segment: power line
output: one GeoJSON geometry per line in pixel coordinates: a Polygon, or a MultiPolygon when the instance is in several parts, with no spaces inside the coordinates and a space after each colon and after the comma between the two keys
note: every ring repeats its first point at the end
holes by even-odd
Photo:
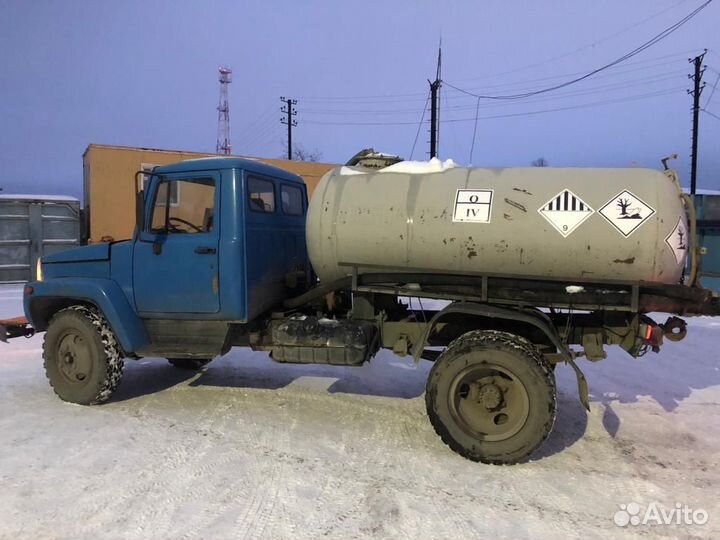
{"type": "MultiPolygon", "coordinates": [[[[523,112],[484,116],[478,116],[479,120],[506,118],[526,116],[586,108],[604,105],[621,103],[640,100],[642,99],[678,93],[679,90],[685,90],[685,87],[679,87],[650,93],[627,96],[623,98],[593,102],[563,107],[523,112]]],[[[319,125],[354,126],[386,126],[415,125],[415,122],[398,121],[396,122],[332,122],[307,120],[305,123],[319,125]]],[[[475,121],[475,116],[468,118],[444,119],[443,123],[449,123],[475,121]]]]}
{"type": "Polygon", "coordinates": [[[713,86],[710,94],[706,102],[705,103],[705,108],[709,105],[710,101],[711,101],[717,87],[718,83],[720,80],[720,74],[719,72],[715,82],[713,86]]]}
{"type": "Polygon", "coordinates": [[[714,0],[706,0],[704,3],[677,22],[662,31],[649,40],[622,56],[609,63],[602,66],[583,75],[562,83],[538,90],[518,94],[504,95],[481,95],[470,92],[444,81],[446,85],[458,91],[474,97],[478,97],[483,99],[504,100],[520,99],[543,93],[549,92],[575,84],[625,61],[633,57],[666,38],[677,30],[693,18],[710,4],[714,0]]]}
{"type": "Polygon", "coordinates": [[[470,155],[468,163],[471,164],[473,163],[473,156],[476,138],[477,128],[479,115],[480,99],[481,98],[477,98],[476,111],[473,132],[471,146],[470,151],[470,155]]]}
{"type": "Polygon", "coordinates": [[[590,49],[615,37],[631,30],[674,9],[688,0],[680,0],[671,6],[635,23],[592,43],[585,45],[574,50],[545,60],[484,77],[479,77],[464,79],[460,80],[479,80],[501,76],[515,73],[557,61],[561,59],[566,58],[584,50],[590,49]]]}
{"type": "MultiPolygon", "coordinates": [[[[461,145],[458,140],[455,130],[448,128],[443,132],[448,134],[447,138],[452,144],[452,148],[456,148],[454,152],[445,152],[445,155],[460,155],[459,149],[461,145]]],[[[443,110],[447,110],[447,97],[443,94],[441,97],[441,101],[444,101],[443,110]]]]}
{"type": "MultiPolygon", "coordinates": [[[[417,103],[418,107],[413,111],[420,112],[419,105],[425,101],[424,97],[412,97],[416,96],[425,96],[425,93],[408,93],[406,94],[390,94],[370,96],[338,96],[303,98],[315,105],[325,105],[330,107],[352,105],[360,106],[404,103],[402,104],[417,103]]],[[[616,66],[609,68],[606,73],[599,74],[594,78],[615,77],[619,75],[655,68],[659,66],[666,67],[671,64],[682,62],[684,63],[689,53],[696,52],[692,49],[631,62],[624,62],[620,68],[634,68],[632,69],[620,69],[616,66]],[[675,60],[666,61],[670,58],[675,60]]],[[[586,73],[585,71],[579,71],[523,80],[515,82],[491,85],[484,85],[482,89],[501,88],[505,91],[512,91],[536,87],[536,83],[545,81],[562,79],[586,73]]],[[[447,97],[451,100],[466,99],[472,96],[463,94],[447,97]]],[[[363,115],[363,110],[357,112],[363,115]]]]}
{"type": "MultiPolygon", "coordinates": [[[[423,102],[425,93],[412,93],[388,94],[377,95],[306,97],[298,98],[312,103],[314,105],[320,104],[333,105],[342,105],[354,102],[359,105],[363,105],[387,103],[394,103],[423,102]]],[[[646,69],[657,66],[666,66],[670,63],[685,61],[687,54],[695,52],[695,48],[666,55],[659,56],[636,61],[623,63],[622,67],[639,66],[646,64],[652,64],[644,68],[640,68],[609,73],[607,76],[613,76],[617,74],[635,72],[639,69],[646,69]],[[678,59],[667,63],[667,58],[675,58],[678,59]]],[[[586,71],[581,71],[529,79],[512,83],[506,83],[488,86],[484,84],[483,88],[500,88],[515,87],[519,84],[530,84],[543,81],[561,79],[566,77],[584,74],[586,71]]]]}
{"type": "Polygon", "coordinates": [[[703,109],[700,110],[702,111],[714,118],[718,120],[720,120],[720,116],[717,115],[703,108],[703,109]]]}
{"type": "MultiPolygon", "coordinates": [[[[379,103],[347,103],[327,104],[335,108],[303,109],[304,113],[316,115],[396,115],[407,114],[416,115],[422,111],[421,107],[389,108],[337,108],[351,105],[379,105],[379,103]]],[[[600,85],[587,87],[583,90],[572,90],[568,92],[556,93],[550,96],[538,97],[536,101],[554,99],[558,99],[553,96],[566,96],[570,97],[587,93],[606,88],[618,88],[628,87],[640,84],[656,82],[671,77],[674,73],[681,74],[679,65],[676,71],[667,71],[619,80],[600,85]]],[[[462,93],[456,93],[452,95],[446,96],[448,101],[468,100],[472,97],[473,105],[449,105],[450,109],[455,108],[460,109],[464,107],[468,110],[475,109],[475,98],[462,93]]],[[[595,79],[616,78],[621,75],[632,74],[636,75],[645,68],[641,68],[621,70],[614,72],[609,71],[603,74],[599,74],[595,79]]],[[[562,78],[571,74],[566,74],[541,78],[545,80],[562,78]]],[[[669,62],[662,62],[646,67],[650,68],[658,66],[667,67],[669,62]]],[[[677,61],[683,63],[682,73],[684,78],[684,65],[688,56],[684,56],[677,61]]],[[[532,88],[536,85],[518,87],[516,82],[513,89],[532,88]]],[[[625,68],[642,62],[624,63],[625,68]]],[[[416,100],[402,100],[403,104],[411,103],[416,100]]],[[[488,107],[492,105],[485,105],[480,108],[488,107]]],[[[506,103],[501,101],[497,104],[506,103]]],[[[678,56],[678,54],[668,56],[678,56]]],[[[394,101],[390,104],[398,103],[394,101]]]]}
{"type": "Polygon", "coordinates": [[[242,134],[237,147],[242,147],[257,135],[259,130],[267,128],[268,124],[275,123],[270,121],[272,114],[273,120],[277,109],[274,105],[270,105],[263,113],[255,118],[256,119],[241,130],[242,134]]]}
{"type": "MultiPolygon", "coordinates": [[[[481,120],[518,117],[535,115],[594,107],[599,106],[629,102],[655,97],[673,94],[685,89],[684,87],[679,87],[674,89],[630,96],[623,98],[593,102],[571,106],[540,110],[515,113],[510,113],[495,115],[477,117],[481,120]]],[[[467,118],[446,120],[446,122],[463,122],[474,121],[475,117],[467,118]]]]}
{"type": "MultiPolygon", "coordinates": [[[[614,78],[619,75],[630,74],[635,74],[641,71],[659,67],[666,68],[673,64],[684,64],[688,53],[693,53],[697,50],[691,50],[684,53],[679,53],[667,56],[676,58],[673,61],[658,60],[665,57],[654,58],[651,60],[624,63],[619,66],[615,66],[595,76],[594,80],[605,78],[614,78]]],[[[514,91],[518,91],[536,88],[538,82],[561,80],[580,75],[586,74],[588,71],[576,71],[533,79],[493,85],[487,85],[480,87],[468,87],[464,89],[470,91],[482,89],[484,91],[491,89],[501,89],[505,92],[514,91]]],[[[473,95],[466,98],[467,99],[477,97],[473,95]]]]}
{"type": "Polygon", "coordinates": [[[248,153],[252,150],[258,149],[273,138],[279,135],[278,129],[280,125],[273,122],[271,122],[259,130],[251,140],[245,145],[246,151],[248,153]]]}
{"type": "MultiPolygon", "coordinates": [[[[501,107],[516,107],[520,104],[529,105],[537,103],[544,103],[599,94],[605,95],[640,86],[645,87],[650,87],[682,77],[684,80],[685,74],[671,72],[661,74],[648,78],[636,78],[614,83],[594,86],[581,90],[562,92],[520,100],[504,101],[499,102],[495,101],[482,105],[478,105],[476,97],[474,105],[448,105],[451,96],[443,95],[444,109],[449,112],[472,111],[478,109],[495,109],[501,107]]],[[[363,110],[309,110],[304,112],[314,117],[318,117],[318,121],[322,121],[324,116],[343,116],[350,117],[359,115],[364,116],[391,116],[398,117],[421,114],[427,109],[427,98],[424,109],[415,108],[374,110],[367,109],[363,110]]]]}
{"type": "Polygon", "coordinates": [[[425,114],[427,110],[427,106],[430,100],[431,94],[429,90],[428,92],[425,106],[423,109],[421,117],[416,134],[412,147],[410,154],[410,159],[412,159],[414,152],[418,139],[424,120],[425,114]]]}
{"type": "MultiPolygon", "coordinates": [[[[481,106],[481,108],[490,108],[502,106],[514,106],[518,103],[535,103],[582,96],[621,90],[638,86],[645,86],[671,80],[679,77],[680,72],[673,73],[661,74],[654,77],[648,78],[633,79],[626,81],[597,86],[593,86],[583,90],[555,93],[550,95],[532,98],[526,98],[515,100],[502,101],[498,102],[494,101],[481,106]]],[[[460,110],[473,110],[476,106],[469,105],[465,106],[450,106],[449,109],[460,110]]]]}

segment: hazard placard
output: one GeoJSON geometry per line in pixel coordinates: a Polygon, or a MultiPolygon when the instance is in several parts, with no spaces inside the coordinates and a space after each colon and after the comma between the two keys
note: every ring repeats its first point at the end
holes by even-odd
{"type": "Polygon", "coordinates": [[[453,222],[466,222],[489,223],[491,218],[493,195],[494,191],[490,189],[479,190],[457,189],[453,217],[453,222]]]}
{"type": "Polygon", "coordinates": [[[628,237],[652,216],[656,212],[653,208],[628,190],[624,190],[614,197],[609,200],[598,212],[617,230],[625,237],[628,237]]]}
{"type": "Polygon", "coordinates": [[[688,234],[687,225],[684,218],[681,217],[673,229],[665,239],[666,244],[669,246],[673,254],[678,265],[684,264],[687,253],[688,234]]]}
{"type": "Polygon", "coordinates": [[[595,212],[586,202],[569,190],[565,189],[545,203],[538,211],[563,237],[567,237],[595,212]]]}

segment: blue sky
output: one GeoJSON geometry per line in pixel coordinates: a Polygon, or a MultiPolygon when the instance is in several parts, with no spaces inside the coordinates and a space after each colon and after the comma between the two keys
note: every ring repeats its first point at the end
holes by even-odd
{"type": "MultiPolygon", "coordinates": [[[[438,40],[443,37],[443,79],[470,92],[497,95],[537,89],[562,82],[612,61],[685,16],[703,2],[699,0],[444,1],[158,1],[42,1],[0,0],[0,186],[7,192],[45,192],[81,195],[82,152],[90,142],[213,152],[217,132],[218,65],[229,65],[235,72],[230,94],[232,144],[234,153],[272,157],[284,154],[279,95],[297,98],[298,125],[293,138],[308,150],[319,150],[327,162],[343,162],[360,149],[369,146],[410,157],[427,96],[429,78],[434,77],[438,40]]],[[[659,159],[674,152],[684,183],[689,183],[691,106],[688,58],[707,48],[704,105],[720,75],[720,2],[714,2],[680,30],[627,62],[565,89],[510,103],[481,99],[472,161],[475,166],[525,166],[542,155],[554,166],[660,166],[659,159]]],[[[469,164],[477,101],[446,86],[442,90],[440,157],[469,164]]],[[[720,189],[720,119],[701,113],[699,187],[720,189]]],[[[427,158],[427,121],[420,130],[413,158],[427,158]]],[[[720,88],[706,105],[709,112],[720,117],[720,88]]]]}

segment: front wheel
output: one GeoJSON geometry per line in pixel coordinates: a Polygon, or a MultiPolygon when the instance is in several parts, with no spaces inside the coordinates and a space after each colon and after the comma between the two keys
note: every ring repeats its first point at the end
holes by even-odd
{"type": "Polygon", "coordinates": [[[55,314],[48,325],[43,344],[43,354],[45,371],[49,381],[56,394],[65,401],[86,405],[102,403],[111,397],[121,379],[124,362],[120,348],[112,331],[106,320],[96,309],[79,304],[62,310],[55,314]]]}
{"type": "Polygon", "coordinates": [[[206,365],[211,362],[212,359],[203,359],[181,358],[169,358],[168,361],[171,365],[181,369],[192,370],[198,370],[202,368],[206,365]]]}
{"type": "Polygon", "coordinates": [[[537,349],[526,339],[506,332],[494,331],[472,331],[455,340],[438,359],[430,372],[426,392],[426,406],[431,423],[442,440],[455,452],[471,460],[491,464],[513,464],[526,458],[543,443],[551,431],[556,415],[556,394],[554,374],[537,349]]]}

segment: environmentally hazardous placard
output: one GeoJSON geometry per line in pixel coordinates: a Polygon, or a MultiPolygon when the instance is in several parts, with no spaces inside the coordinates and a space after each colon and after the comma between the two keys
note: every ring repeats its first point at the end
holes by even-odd
{"type": "Polygon", "coordinates": [[[675,257],[677,264],[683,264],[687,253],[687,245],[688,235],[687,226],[685,220],[681,217],[674,228],[665,239],[666,244],[670,247],[675,257]]]}
{"type": "Polygon", "coordinates": [[[538,209],[539,213],[564,237],[568,236],[587,219],[594,213],[593,209],[579,197],[567,189],[562,191],[538,209]]]}
{"type": "Polygon", "coordinates": [[[489,223],[491,218],[491,214],[493,195],[494,191],[491,189],[479,190],[457,189],[453,217],[453,222],[470,222],[489,223]]]}
{"type": "Polygon", "coordinates": [[[654,209],[628,190],[625,190],[620,193],[608,201],[598,212],[625,237],[628,237],[644,223],[655,213],[654,209]]]}

